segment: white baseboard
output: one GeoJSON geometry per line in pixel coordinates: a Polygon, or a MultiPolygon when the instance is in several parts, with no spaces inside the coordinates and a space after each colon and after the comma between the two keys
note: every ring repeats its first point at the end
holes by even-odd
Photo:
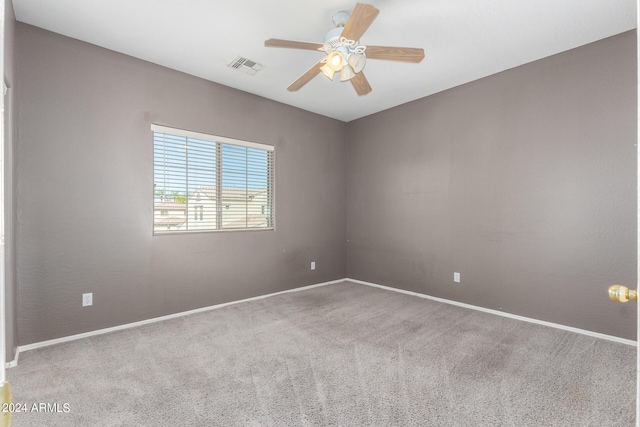
{"type": "Polygon", "coordinates": [[[18,360],[20,352],[20,351],[19,347],[16,347],[14,358],[12,361],[5,363],[5,368],[12,368],[17,366],[18,364],[18,360]]]}
{"type": "Polygon", "coordinates": [[[391,287],[354,279],[346,278],[345,280],[355,283],[379,288],[387,290],[428,299],[448,304],[483,312],[514,319],[546,326],[567,331],[602,339],[637,347],[637,341],[622,338],[591,331],[568,326],[513,314],[496,310],[450,300],[419,293],[391,287]]]}
{"type": "Polygon", "coordinates": [[[358,284],[370,286],[414,296],[478,311],[563,330],[632,346],[637,346],[637,341],[630,340],[600,333],[531,318],[500,311],[419,293],[349,278],[345,278],[306,286],[225,303],[215,305],[149,319],[74,335],[25,345],[17,347],[15,357],[13,361],[6,363],[6,368],[18,366],[19,353],[31,350],[103,334],[127,329],[212,310],[239,303],[253,301],[287,293],[296,292],[347,281],[358,284]]]}
{"type": "Polygon", "coordinates": [[[17,366],[18,353],[27,351],[58,344],[98,335],[127,329],[163,321],[212,310],[240,303],[258,300],[287,293],[302,291],[314,288],[343,282],[345,279],[336,280],[310,285],[249,298],[200,308],[135,322],[97,330],[50,340],[19,346],[18,346],[15,360],[11,362],[12,367],[17,366]]]}

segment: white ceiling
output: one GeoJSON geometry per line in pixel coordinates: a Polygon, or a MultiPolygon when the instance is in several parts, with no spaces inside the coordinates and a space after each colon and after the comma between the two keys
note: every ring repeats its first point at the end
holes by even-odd
{"type": "Polygon", "coordinates": [[[360,40],[361,44],[425,48],[425,58],[419,65],[369,59],[364,71],[373,89],[368,95],[358,97],[349,83],[329,80],[320,74],[298,92],[288,92],[286,88],[325,54],[320,52],[264,47],[264,39],[275,38],[322,43],[324,34],[333,27],[331,17],[336,11],[353,9],[355,0],[108,0],[13,0],[17,20],[222,84],[343,121],[349,121],[495,73],[632,29],[636,28],[636,0],[363,0],[380,9],[380,14],[360,40]],[[262,64],[264,68],[253,77],[226,67],[238,54],[262,64]]]}

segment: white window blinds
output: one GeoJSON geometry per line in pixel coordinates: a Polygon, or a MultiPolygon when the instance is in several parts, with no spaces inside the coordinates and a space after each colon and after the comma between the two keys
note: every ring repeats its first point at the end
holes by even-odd
{"type": "Polygon", "coordinates": [[[223,230],[270,229],[274,227],[274,150],[272,146],[252,142],[236,140],[156,125],[152,125],[154,152],[154,234],[223,230]]]}

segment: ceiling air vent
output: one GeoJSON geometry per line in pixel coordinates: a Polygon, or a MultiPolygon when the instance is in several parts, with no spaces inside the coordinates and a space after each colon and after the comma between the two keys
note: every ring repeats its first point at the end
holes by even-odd
{"type": "Polygon", "coordinates": [[[263,67],[262,65],[243,57],[239,56],[232,61],[232,62],[228,64],[229,67],[250,75],[254,75],[263,67]]]}

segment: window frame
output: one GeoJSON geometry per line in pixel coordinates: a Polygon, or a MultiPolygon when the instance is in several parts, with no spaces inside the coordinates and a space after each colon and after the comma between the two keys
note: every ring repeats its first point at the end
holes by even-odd
{"type": "MultiPolygon", "coordinates": [[[[257,231],[274,231],[276,226],[275,209],[276,158],[274,145],[242,140],[176,128],[155,124],[151,124],[153,183],[152,201],[154,209],[154,213],[151,227],[153,236],[176,235],[184,234],[203,233],[257,231]],[[156,230],[155,217],[155,179],[156,169],[155,146],[155,132],[178,137],[191,138],[216,143],[216,158],[212,163],[216,163],[216,182],[215,186],[218,197],[216,196],[217,212],[221,211],[224,206],[222,199],[222,176],[223,172],[221,154],[222,144],[255,149],[267,151],[268,163],[266,174],[267,182],[267,206],[271,202],[268,227],[219,228],[222,221],[217,220],[216,228],[208,229],[178,230],[173,227],[160,231],[156,230]]],[[[189,194],[187,198],[185,214],[186,219],[190,215],[189,208],[189,194]]],[[[196,214],[202,216],[202,210],[196,214]]],[[[247,191],[250,185],[247,183],[247,191]]],[[[201,198],[198,193],[197,199],[201,198]]]]}

